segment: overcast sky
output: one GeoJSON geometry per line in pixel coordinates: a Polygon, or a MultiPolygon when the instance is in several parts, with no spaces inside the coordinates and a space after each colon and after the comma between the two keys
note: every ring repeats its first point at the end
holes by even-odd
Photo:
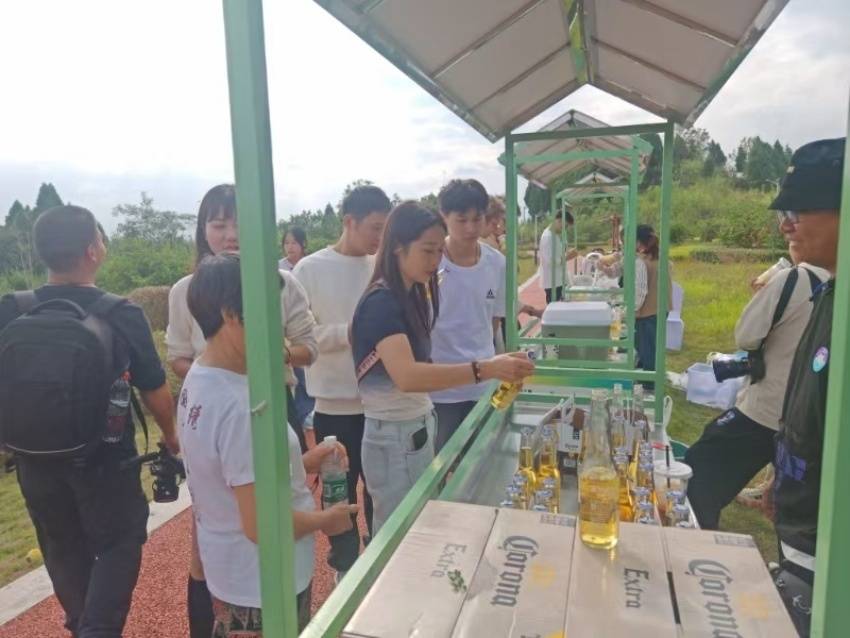
{"type": "MultiPolygon", "coordinates": [[[[53,181],[63,199],[89,207],[112,229],[111,210],[116,204],[138,200],[139,191],[148,191],[158,207],[194,213],[204,192],[215,183],[233,180],[221,4],[220,0],[3,0],[0,8],[0,222],[15,198],[31,205],[41,181],[53,181]]],[[[504,191],[504,177],[496,161],[502,143],[490,144],[310,0],[276,0],[264,2],[278,217],[338,200],[344,185],[363,177],[403,196],[417,196],[437,189],[451,176],[477,176],[492,192],[504,191]]],[[[792,0],[696,124],[708,130],[729,154],[743,136],[756,135],[796,146],[812,139],[845,135],[850,76],[850,0],[792,0]]],[[[654,121],[649,115],[591,87],[583,88],[524,127],[534,129],[572,107],[613,124],[654,121]]]]}

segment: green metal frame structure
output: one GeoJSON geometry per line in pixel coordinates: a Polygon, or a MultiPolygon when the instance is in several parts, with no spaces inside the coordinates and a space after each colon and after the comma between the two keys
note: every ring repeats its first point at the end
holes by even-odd
{"type": "MultiPolygon", "coordinates": [[[[262,6],[261,0],[223,0],[235,176],[240,217],[240,243],[252,249],[243,251],[242,276],[246,327],[257,498],[264,634],[267,638],[295,638],[298,634],[295,617],[293,566],[293,541],[283,380],[282,337],[276,259],[274,193],[262,6]]],[[[841,225],[836,295],[819,528],[819,539],[812,636],[842,636],[850,622],[850,607],[845,603],[850,587],[850,504],[844,491],[850,480],[850,432],[840,421],[850,410],[850,253],[850,222],[841,225]]],[[[441,493],[441,485],[454,463],[461,459],[466,443],[473,444],[463,466],[473,463],[480,442],[492,435],[504,416],[481,402],[433,462],[302,634],[310,638],[338,636],[426,502],[441,493]]],[[[607,128],[603,131],[582,131],[580,135],[629,135],[641,132],[663,133],[661,267],[667,270],[673,134],[673,122],[661,124],[607,128]]],[[[604,380],[611,372],[591,369],[566,370],[541,365],[535,382],[558,384],[604,380]]],[[[514,135],[505,143],[510,176],[516,174],[515,142],[536,139],[537,133],[514,135]]],[[[663,372],[651,374],[635,370],[617,370],[618,377],[663,383],[663,372]]],[[[850,155],[845,163],[843,218],[850,219],[850,155]]],[[[511,247],[507,271],[508,289],[516,292],[516,246],[511,247]]],[[[506,190],[509,209],[515,213],[517,202],[516,179],[507,179],[506,190]]],[[[448,497],[465,469],[460,465],[443,491],[448,497]]],[[[516,214],[508,214],[509,237],[516,238],[516,214]]],[[[520,343],[514,322],[508,322],[510,344],[520,343]]],[[[667,308],[666,286],[659,290],[659,307],[667,308]]],[[[659,322],[658,343],[665,343],[665,322],[659,322]]],[[[744,49],[722,78],[729,76],[745,53],[744,49]]],[[[516,312],[516,294],[511,295],[510,312],[516,312]]]]}
{"type": "MultiPolygon", "coordinates": [[[[637,225],[639,165],[639,154],[649,152],[652,146],[637,136],[646,133],[664,133],[662,164],[660,226],[659,231],[660,247],[658,277],[658,317],[666,317],[669,298],[668,280],[669,276],[669,235],[671,200],[673,122],[652,124],[623,127],[575,128],[513,134],[505,136],[505,151],[501,158],[506,170],[507,243],[508,279],[506,289],[506,316],[516,316],[517,304],[517,182],[521,166],[525,164],[561,161],[592,160],[601,158],[626,157],[630,159],[629,187],[624,202],[625,250],[623,261],[624,286],[623,292],[626,309],[627,335],[626,340],[544,338],[520,335],[515,324],[507,326],[507,349],[514,350],[521,346],[560,345],[626,347],[628,355],[625,364],[583,361],[546,361],[537,367],[541,374],[569,379],[569,385],[594,385],[610,379],[633,381],[655,382],[657,388],[665,388],[666,321],[658,320],[656,328],[656,371],[631,371],[627,377],[621,373],[634,366],[635,278],[635,238],[637,225]],[[590,138],[628,135],[633,141],[632,148],[528,155],[517,154],[524,142],[590,138]]],[[[655,416],[663,415],[663,392],[657,392],[655,398],[655,416]]],[[[559,194],[550,188],[552,211],[559,194]]],[[[562,225],[562,241],[566,238],[567,227],[562,225]]]]}

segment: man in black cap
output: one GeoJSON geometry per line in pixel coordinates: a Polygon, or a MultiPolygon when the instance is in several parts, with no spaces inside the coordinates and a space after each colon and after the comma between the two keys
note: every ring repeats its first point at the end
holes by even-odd
{"type": "Polygon", "coordinates": [[[826,269],[831,277],[815,291],[811,318],[800,340],[792,365],[776,445],[773,503],[776,529],[780,545],[781,565],[775,576],[775,581],[800,635],[808,637],[809,631],[817,538],[818,508],[829,367],[835,274],[837,266],[839,217],[845,146],[845,138],[811,142],[798,149],[793,155],[779,194],[771,205],[780,219],[780,229],[788,242],[791,255],[795,263],[805,262],[826,269]]]}

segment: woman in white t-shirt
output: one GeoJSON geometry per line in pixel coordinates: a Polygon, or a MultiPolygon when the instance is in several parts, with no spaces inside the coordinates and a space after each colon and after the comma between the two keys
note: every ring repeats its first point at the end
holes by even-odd
{"type": "MultiPolygon", "coordinates": [[[[185,379],[178,405],[179,432],[192,501],[198,543],[209,590],[212,594],[215,623],[209,635],[219,638],[247,635],[262,636],[259,565],[250,408],[245,349],[239,257],[226,254],[202,259],[189,286],[187,303],[206,340],[206,348],[192,365],[185,379]]],[[[309,620],[310,595],[314,558],[314,531],[322,531],[330,535],[341,533],[351,528],[351,515],[357,513],[357,506],[344,503],[318,512],[306,480],[306,472],[318,472],[322,459],[334,452],[345,458],[344,447],[317,446],[302,456],[295,434],[290,425],[288,429],[290,475],[295,545],[295,578],[299,627],[303,629],[309,620]]]]}
{"type": "MultiPolygon", "coordinates": [[[[206,256],[238,252],[239,248],[235,187],[230,184],[222,184],[209,189],[199,205],[195,237],[197,264],[206,256]]],[[[281,312],[285,318],[284,333],[286,344],[283,349],[285,363],[294,366],[309,366],[317,357],[317,344],[313,334],[314,322],[303,286],[290,273],[281,271],[282,284],[281,295],[281,312]]],[[[206,344],[202,330],[189,311],[187,300],[187,291],[194,275],[190,274],[177,282],[169,292],[169,322],[166,333],[167,356],[171,368],[178,377],[184,378],[195,359],[204,351],[206,344]]],[[[193,532],[192,554],[188,587],[188,606],[191,638],[209,638],[212,625],[212,611],[209,594],[204,583],[204,574],[197,548],[197,542],[193,532]]],[[[296,429],[302,450],[307,450],[302,432],[300,426],[296,429]]]]}

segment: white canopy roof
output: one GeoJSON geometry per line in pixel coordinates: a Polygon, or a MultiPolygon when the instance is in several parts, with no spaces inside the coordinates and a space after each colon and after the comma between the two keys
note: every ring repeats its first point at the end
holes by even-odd
{"type": "MultiPolygon", "coordinates": [[[[545,188],[562,176],[585,167],[590,167],[592,172],[596,169],[602,169],[611,174],[628,181],[630,175],[631,159],[625,154],[634,148],[638,148],[639,158],[638,172],[643,172],[652,148],[649,143],[635,136],[602,136],[597,137],[521,142],[516,145],[516,153],[517,157],[570,153],[586,151],[623,151],[622,156],[585,159],[556,160],[549,162],[520,164],[517,171],[527,179],[545,188]]],[[[552,131],[607,127],[607,124],[578,111],[570,110],[543,127],[540,131],[552,131]]]]}
{"type": "Polygon", "coordinates": [[[684,125],[692,124],[783,8],[788,0],[315,0],[449,108],[494,142],[588,82],[654,114],[684,125]]]}

